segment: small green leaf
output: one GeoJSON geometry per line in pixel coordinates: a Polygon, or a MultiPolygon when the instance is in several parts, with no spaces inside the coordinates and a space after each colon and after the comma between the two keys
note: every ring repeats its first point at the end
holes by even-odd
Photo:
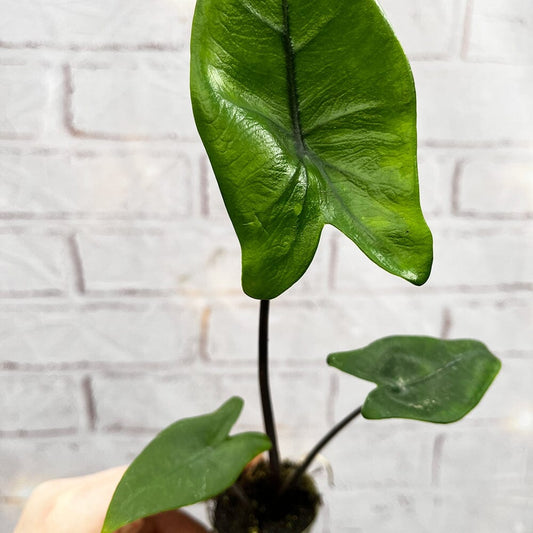
{"type": "Polygon", "coordinates": [[[473,340],[444,340],[427,337],[405,336],[393,336],[378,340],[359,350],[330,354],[328,358],[328,364],[352,375],[375,383],[379,386],[370,392],[363,406],[362,414],[367,419],[404,418],[440,423],[451,423],[463,417],[478,404],[500,369],[501,363],[481,342],[473,340]]]}
{"type": "Polygon", "coordinates": [[[206,500],[220,493],[234,483],[248,462],[260,453],[270,448],[271,444],[266,435],[251,432],[228,436],[242,409],[243,400],[234,396],[214,412],[206,415],[180,420],[161,432],[141,453],[133,462],[125,473],[114,494],[107,513],[102,533],[110,533],[127,524],[141,518],[206,500]]]}
{"type": "Polygon", "coordinates": [[[334,225],[358,246],[368,257],[384,269],[417,285],[426,282],[432,265],[432,237],[420,210],[417,166],[416,101],[412,72],[402,49],[375,0],[198,0],[193,23],[191,46],[191,94],[196,123],[218,181],[227,208],[242,247],[242,282],[245,293],[257,299],[272,299],[287,289],[303,275],[313,258],[324,224],[334,225]]]}

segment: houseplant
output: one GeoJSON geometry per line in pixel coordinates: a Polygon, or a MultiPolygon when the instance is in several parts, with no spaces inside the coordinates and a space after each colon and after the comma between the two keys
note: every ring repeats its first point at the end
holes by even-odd
{"type": "Polygon", "coordinates": [[[399,417],[441,423],[457,421],[477,404],[499,370],[500,363],[481,343],[471,340],[447,341],[424,337],[387,337],[358,350],[329,355],[329,365],[377,384],[362,406],[350,413],[317,444],[301,464],[286,463],[280,459],[268,382],[268,303],[292,286],[304,273],[314,256],[324,224],[333,225],[347,236],[378,266],[419,286],[429,278],[432,261],[432,239],[419,204],[416,152],[416,106],[413,79],[404,53],[374,0],[198,0],[191,43],[191,93],[195,118],[242,248],[243,292],[260,301],[259,354],[260,385],[266,434],[248,432],[229,437],[243,403],[235,396],[211,414],[179,421],[160,433],[134,461],[116,490],[102,532],[110,533],[126,523],[152,514],[216,497],[213,514],[217,531],[304,531],[312,521],[320,500],[306,471],[316,454],[348,423],[361,414],[373,419],[399,417]],[[245,467],[252,459],[268,449],[270,459],[245,467]]]}

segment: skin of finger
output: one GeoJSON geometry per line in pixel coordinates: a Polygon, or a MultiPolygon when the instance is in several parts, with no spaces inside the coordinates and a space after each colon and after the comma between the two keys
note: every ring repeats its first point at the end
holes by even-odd
{"type": "Polygon", "coordinates": [[[74,526],[76,533],[100,533],[110,499],[126,467],[118,467],[91,475],[75,478],[55,480],[43,483],[32,494],[24,510],[14,533],[72,533],[74,526]]]}

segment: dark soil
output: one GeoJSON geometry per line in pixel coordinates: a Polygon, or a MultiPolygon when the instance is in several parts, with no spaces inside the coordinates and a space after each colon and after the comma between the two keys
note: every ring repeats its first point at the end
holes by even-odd
{"type": "MultiPolygon", "coordinates": [[[[280,497],[279,492],[280,483],[273,478],[266,463],[260,462],[244,471],[234,486],[217,497],[213,502],[212,515],[212,521],[216,531],[220,533],[301,533],[313,522],[320,504],[320,498],[312,478],[305,474],[299,480],[296,485],[288,490],[280,497]]],[[[284,462],[281,468],[281,485],[295,468],[294,463],[284,462]]]]}

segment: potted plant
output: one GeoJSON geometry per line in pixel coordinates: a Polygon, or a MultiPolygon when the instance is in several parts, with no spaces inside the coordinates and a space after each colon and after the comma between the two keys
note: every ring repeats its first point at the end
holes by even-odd
{"type": "Polygon", "coordinates": [[[375,0],[198,0],[193,25],[191,48],[191,94],[195,118],[242,249],[242,281],[244,292],[259,302],[259,374],[265,433],[229,434],[244,403],[234,396],[213,413],[176,422],[157,436],[134,461],[118,485],[101,533],[109,533],[139,518],[206,500],[213,500],[213,525],[218,532],[302,532],[311,526],[321,500],[307,469],[322,448],[358,415],[377,420],[396,417],[448,424],[463,417],[477,404],[500,369],[500,362],[479,341],[407,336],[387,337],[350,352],[329,354],[329,365],[378,385],[363,402],[327,433],[299,464],[283,460],[278,449],[268,378],[268,319],[270,302],[296,283],[311,263],[325,223],[332,225],[349,237],[376,265],[418,286],[429,278],[433,258],[432,239],[419,204],[416,152],[416,110],[415,89],[408,61],[375,0]],[[268,459],[248,463],[268,449],[268,459]]]}

